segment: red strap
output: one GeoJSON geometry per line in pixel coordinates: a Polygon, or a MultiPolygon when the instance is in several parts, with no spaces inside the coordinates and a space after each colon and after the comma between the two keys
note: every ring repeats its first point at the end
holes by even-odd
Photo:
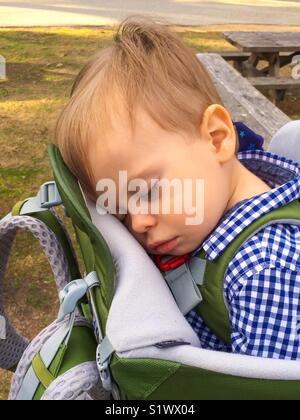
{"type": "Polygon", "coordinates": [[[161,270],[166,271],[177,268],[179,266],[185,263],[191,256],[190,254],[183,254],[185,255],[172,257],[171,258],[164,262],[162,261],[163,255],[153,255],[154,260],[157,265],[161,270]]]}

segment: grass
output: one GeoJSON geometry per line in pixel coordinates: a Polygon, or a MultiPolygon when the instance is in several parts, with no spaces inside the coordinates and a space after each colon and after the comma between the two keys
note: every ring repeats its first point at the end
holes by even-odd
{"type": "MultiPolygon", "coordinates": [[[[52,178],[47,156],[47,144],[53,141],[54,125],[60,111],[67,99],[74,78],[89,57],[99,49],[112,45],[113,28],[66,28],[0,29],[1,53],[6,59],[8,80],[0,83],[0,147],[1,151],[0,170],[0,218],[8,212],[17,201],[36,194],[40,184],[52,178]]],[[[8,266],[8,274],[5,279],[4,295],[7,303],[7,312],[15,322],[17,329],[30,339],[55,318],[58,308],[56,291],[47,261],[36,242],[29,234],[20,233],[8,266]]],[[[233,48],[222,38],[221,31],[228,28],[217,27],[200,28],[175,27],[180,36],[195,52],[217,50],[228,50],[233,48]]],[[[294,119],[300,116],[299,92],[295,91],[279,106],[294,119]]],[[[0,399],[7,399],[11,374],[0,370],[0,399]]],[[[258,27],[249,26],[248,29],[252,30],[258,27]]]]}

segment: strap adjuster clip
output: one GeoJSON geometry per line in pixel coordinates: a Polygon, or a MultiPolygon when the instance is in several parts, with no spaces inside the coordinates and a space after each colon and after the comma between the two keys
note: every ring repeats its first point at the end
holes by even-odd
{"type": "Polygon", "coordinates": [[[97,346],[96,359],[98,370],[101,380],[103,388],[107,391],[112,391],[112,382],[111,375],[109,369],[110,355],[107,359],[103,361],[101,356],[101,344],[97,346]]]}
{"type": "Polygon", "coordinates": [[[40,190],[38,194],[38,197],[40,202],[40,206],[43,208],[49,208],[62,204],[62,201],[56,185],[55,181],[50,181],[41,185],[40,190]]]}
{"type": "Polygon", "coordinates": [[[60,304],[60,308],[59,313],[57,318],[59,322],[68,314],[72,313],[75,309],[78,302],[87,292],[88,286],[86,282],[82,279],[77,279],[67,284],[64,289],[60,291],[59,296],[60,304]]]}

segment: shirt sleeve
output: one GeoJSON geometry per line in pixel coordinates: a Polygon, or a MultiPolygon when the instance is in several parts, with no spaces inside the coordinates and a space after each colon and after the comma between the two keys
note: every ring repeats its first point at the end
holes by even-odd
{"type": "Polygon", "coordinates": [[[230,319],[232,327],[232,351],[236,353],[262,357],[291,360],[300,359],[300,271],[292,270],[271,263],[259,270],[252,270],[244,274],[239,281],[239,286],[229,303],[230,309],[230,319]]]}

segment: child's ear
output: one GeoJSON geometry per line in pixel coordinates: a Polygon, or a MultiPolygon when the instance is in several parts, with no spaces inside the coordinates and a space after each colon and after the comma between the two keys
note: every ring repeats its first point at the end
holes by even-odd
{"type": "Polygon", "coordinates": [[[235,155],[237,139],[235,129],[229,113],[224,107],[218,104],[213,104],[206,109],[203,115],[200,131],[201,131],[201,138],[205,139],[209,141],[214,153],[215,153],[219,163],[225,163],[232,159],[235,155]]]}

